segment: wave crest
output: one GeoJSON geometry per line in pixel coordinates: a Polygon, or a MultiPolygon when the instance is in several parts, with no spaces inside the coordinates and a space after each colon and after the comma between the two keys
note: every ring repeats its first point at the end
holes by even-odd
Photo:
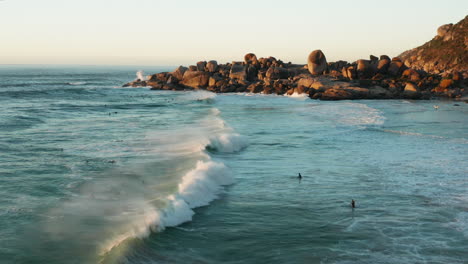
{"type": "Polygon", "coordinates": [[[236,133],[229,134],[225,133],[227,134],[222,134],[211,138],[209,144],[205,147],[209,151],[227,153],[231,153],[238,152],[246,148],[249,144],[246,138],[236,133]]]}

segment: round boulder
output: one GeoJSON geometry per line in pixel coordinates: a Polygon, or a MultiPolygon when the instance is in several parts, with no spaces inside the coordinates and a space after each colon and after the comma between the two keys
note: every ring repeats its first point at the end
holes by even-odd
{"type": "Polygon", "coordinates": [[[244,60],[245,64],[251,64],[255,65],[259,63],[258,62],[256,55],[252,53],[249,53],[244,56],[244,60]]]}
{"type": "Polygon", "coordinates": [[[321,50],[314,50],[316,51],[311,52],[309,56],[308,57],[308,68],[309,72],[313,75],[319,75],[323,74],[324,70],[325,72],[328,66],[326,58],[324,54],[321,50]]]}
{"type": "Polygon", "coordinates": [[[218,67],[218,65],[217,61],[213,60],[212,60],[208,62],[206,66],[207,71],[212,73],[216,71],[218,67]]]}

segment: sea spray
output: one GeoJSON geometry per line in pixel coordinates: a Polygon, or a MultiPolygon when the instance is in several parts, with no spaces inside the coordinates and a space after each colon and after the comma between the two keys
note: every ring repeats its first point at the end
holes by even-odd
{"type": "Polygon", "coordinates": [[[140,70],[136,72],[136,78],[137,76],[136,80],[145,81],[148,79],[144,76],[144,71],[142,70],[140,70]]]}

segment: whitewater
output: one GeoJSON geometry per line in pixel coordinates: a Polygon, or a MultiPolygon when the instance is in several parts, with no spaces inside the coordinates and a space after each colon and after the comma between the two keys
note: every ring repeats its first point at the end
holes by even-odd
{"type": "Polygon", "coordinates": [[[145,79],[144,72],[159,72],[166,68],[102,67],[71,67],[0,66],[0,75],[0,263],[355,263],[466,263],[468,239],[468,153],[468,104],[446,101],[411,101],[405,100],[321,102],[296,94],[285,96],[250,94],[215,94],[204,91],[151,91],[146,88],[120,88],[122,84],[136,78],[145,79]],[[353,198],[358,207],[349,207],[353,198]]]}

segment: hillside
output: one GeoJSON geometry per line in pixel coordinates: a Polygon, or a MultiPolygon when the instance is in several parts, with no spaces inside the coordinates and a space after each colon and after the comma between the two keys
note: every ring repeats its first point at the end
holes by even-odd
{"type": "Polygon", "coordinates": [[[440,73],[446,72],[450,73],[455,71],[462,72],[468,72],[468,16],[467,16],[455,25],[451,24],[444,25],[438,28],[436,36],[431,40],[421,46],[404,52],[399,56],[405,63],[408,67],[425,70],[426,72],[439,74],[440,73]]]}

